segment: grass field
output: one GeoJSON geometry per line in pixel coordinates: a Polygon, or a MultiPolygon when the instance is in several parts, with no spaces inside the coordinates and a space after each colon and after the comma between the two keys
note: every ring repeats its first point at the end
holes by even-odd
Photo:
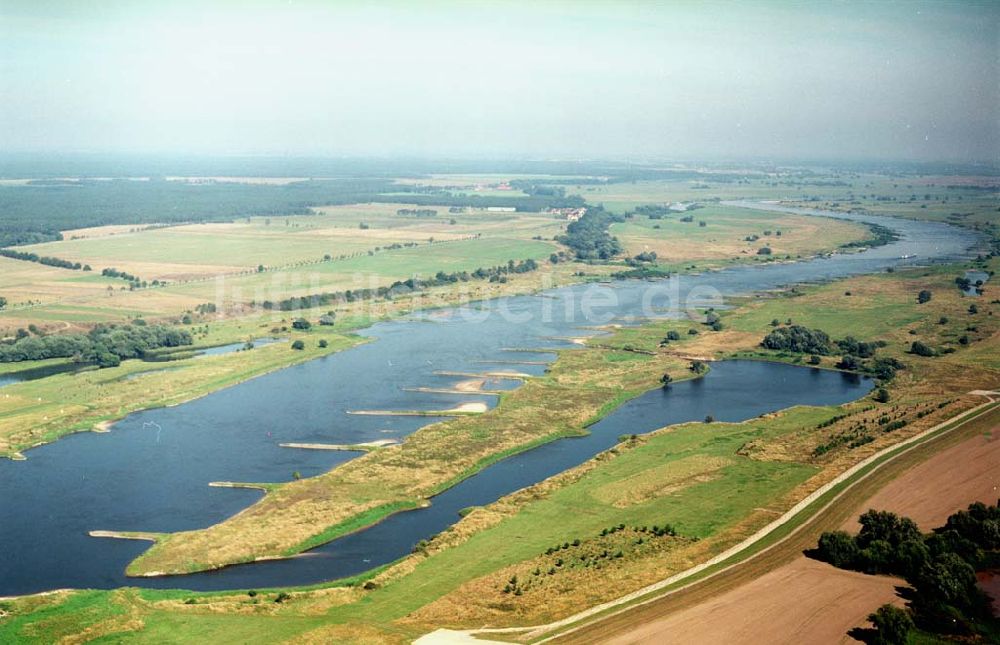
{"type": "Polygon", "coordinates": [[[676,213],[658,220],[638,215],[623,223],[616,223],[611,228],[611,233],[619,237],[629,256],[652,250],[656,253],[660,262],[675,263],[696,260],[716,260],[721,259],[751,261],[765,259],[757,254],[758,249],[766,246],[772,249],[774,257],[797,257],[832,251],[843,244],[868,238],[868,228],[854,223],[823,218],[755,212],[744,209],[711,204],[687,213],[676,213]],[[693,223],[680,221],[685,214],[694,217],[693,223]],[[751,235],[760,238],[754,241],[746,241],[751,235]],[[703,220],[706,226],[698,225],[703,220]]]}

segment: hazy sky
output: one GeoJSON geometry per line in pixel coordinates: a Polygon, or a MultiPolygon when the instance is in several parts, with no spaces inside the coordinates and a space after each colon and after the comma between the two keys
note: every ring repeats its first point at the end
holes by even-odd
{"type": "Polygon", "coordinates": [[[216,154],[304,154],[361,155],[727,157],[997,160],[1000,156],[1000,3],[828,2],[815,3],[573,2],[350,3],[346,2],[221,2],[0,0],[0,148],[9,151],[102,151],[216,154]]]}

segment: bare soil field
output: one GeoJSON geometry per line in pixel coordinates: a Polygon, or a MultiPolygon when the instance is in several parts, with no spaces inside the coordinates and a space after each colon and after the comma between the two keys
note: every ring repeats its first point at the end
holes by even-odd
{"type": "Polygon", "coordinates": [[[849,642],[846,632],[863,621],[874,608],[889,602],[901,603],[895,594],[896,579],[841,570],[821,562],[801,558],[770,573],[754,581],[688,610],[639,626],[627,633],[606,641],[614,644],[637,643],[832,643],[849,642]]]}
{"type": "MultiPolygon", "coordinates": [[[[924,532],[943,524],[949,515],[975,501],[993,504],[1000,496],[1000,438],[995,427],[993,434],[974,437],[944,451],[886,486],[870,499],[865,509],[859,509],[859,513],[869,508],[892,511],[915,520],[924,532]]],[[[860,528],[855,517],[842,525],[844,530],[855,532],[860,528]]]]}

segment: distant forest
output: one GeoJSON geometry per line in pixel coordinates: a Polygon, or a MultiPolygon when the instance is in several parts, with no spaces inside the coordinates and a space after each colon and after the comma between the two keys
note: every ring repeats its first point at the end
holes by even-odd
{"type": "Polygon", "coordinates": [[[75,181],[39,180],[24,186],[0,186],[0,247],[30,244],[61,239],[60,231],[101,225],[229,221],[237,218],[262,215],[283,216],[309,213],[310,207],[374,202],[403,202],[424,206],[486,207],[495,206],[515,207],[520,211],[538,211],[550,208],[582,206],[583,198],[558,195],[508,196],[461,195],[394,183],[389,178],[342,178],[304,181],[283,185],[259,185],[228,183],[192,184],[172,181],[92,180],[75,181]]]}

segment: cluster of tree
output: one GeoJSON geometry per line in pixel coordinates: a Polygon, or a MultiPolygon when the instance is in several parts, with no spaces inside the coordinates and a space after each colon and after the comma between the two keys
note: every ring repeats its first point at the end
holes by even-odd
{"type": "Polygon", "coordinates": [[[396,210],[396,214],[400,216],[425,217],[436,217],[439,211],[432,209],[416,209],[404,208],[396,210]]]}
{"type": "Polygon", "coordinates": [[[634,213],[645,216],[652,220],[659,220],[674,213],[669,207],[669,206],[657,204],[647,204],[636,207],[634,213]]]}
{"type": "Polygon", "coordinates": [[[767,349],[819,355],[829,355],[832,350],[831,338],[821,330],[808,328],[798,325],[791,325],[783,327],[778,327],[766,335],[760,344],[767,349]]]}
{"type": "Polygon", "coordinates": [[[514,180],[510,182],[510,186],[532,196],[552,197],[556,197],[560,198],[565,197],[566,191],[565,186],[558,186],[538,184],[528,180],[514,180]]]}
{"type": "Polygon", "coordinates": [[[653,251],[644,251],[630,258],[626,259],[626,264],[633,267],[640,266],[644,263],[651,263],[656,261],[657,257],[657,253],[653,251]]]}
{"type": "Polygon", "coordinates": [[[18,260],[33,262],[49,266],[74,270],[78,270],[91,271],[90,265],[84,265],[79,262],[74,262],[59,258],[47,256],[41,256],[32,252],[23,252],[10,249],[0,249],[0,256],[18,260]]]}
{"type": "Polygon", "coordinates": [[[79,362],[93,362],[102,367],[118,365],[122,359],[143,357],[152,350],[167,347],[177,347],[191,345],[193,341],[190,332],[163,325],[98,325],[86,334],[59,334],[43,336],[19,335],[16,341],[0,344],[0,362],[16,362],[57,358],[72,358],[79,362]]]}
{"type": "Polygon", "coordinates": [[[607,212],[602,206],[589,207],[587,211],[580,219],[570,223],[565,234],[558,237],[558,241],[573,250],[577,258],[586,260],[595,259],[609,259],[622,252],[622,248],[618,240],[608,233],[608,228],[612,223],[624,221],[624,217],[607,212]]]}
{"type": "MultiPolygon", "coordinates": [[[[913,589],[906,617],[922,629],[935,633],[965,636],[996,634],[1000,625],[991,614],[988,599],[977,586],[975,571],[996,566],[1000,559],[1000,507],[976,503],[949,517],[945,525],[923,535],[913,521],[890,512],[870,510],[860,517],[861,530],[856,536],[840,531],[822,533],[817,548],[809,554],[838,567],[873,574],[891,574],[903,577],[913,589]]],[[[880,620],[873,620],[883,643],[904,643],[909,629],[903,629],[901,634],[883,634],[880,620]]],[[[887,622],[907,622],[897,615],[887,622]]]]}
{"type": "Polygon", "coordinates": [[[834,341],[838,348],[845,354],[851,355],[862,358],[869,358],[874,357],[876,350],[887,345],[886,341],[876,341],[868,342],[860,341],[851,336],[847,336],[843,339],[834,341]]]}
{"type": "Polygon", "coordinates": [[[466,271],[447,273],[440,271],[432,278],[411,278],[404,281],[397,281],[388,286],[323,293],[289,298],[278,302],[266,301],[259,303],[265,310],[293,311],[337,304],[376,299],[389,299],[432,287],[474,280],[488,280],[492,282],[506,282],[508,275],[524,273],[536,270],[539,266],[533,258],[517,262],[511,260],[505,265],[486,268],[478,268],[471,273],[466,271]]]}
{"type": "Polygon", "coordinates": [[[869,237],[863,240],[854,241],[842,244],[840,248],[863,248],[882,246],[899,239],[899,237],[892,229],[876,224],[867,224],[870,232],[869,237]]]}
{"type": "Polygon", "coordinates": [[[885,341],[861,341],[851,336],[833,342],[823,330],[805,328],[799,325],[776,326],[781,323],[776,320],[771,322],[776,328],[767,334],[760,344],[764,347],[773,350],[810,354],[809,364],[817,365],[821,363],[821,356],[831,355],[836,347],[842,354],[841,360],[835,365],[841,369],[868,373],[883,381],[891,380],[897,371],[905,367],[901,362],[893,358],[875,356],[877,349],[886,346],[885,341]]]}

